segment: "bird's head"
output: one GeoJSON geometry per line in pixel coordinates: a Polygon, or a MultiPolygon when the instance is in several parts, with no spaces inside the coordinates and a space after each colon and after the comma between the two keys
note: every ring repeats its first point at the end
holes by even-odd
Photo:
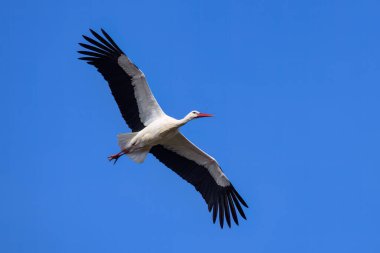
{"type": "Polygon", "coordinates": [[[202,113],[198,111],[194,110],[192,111],[185,117],[189,120],[195,119],[197,118],[210,117],[214,116],[212,114],[202,113]]]}

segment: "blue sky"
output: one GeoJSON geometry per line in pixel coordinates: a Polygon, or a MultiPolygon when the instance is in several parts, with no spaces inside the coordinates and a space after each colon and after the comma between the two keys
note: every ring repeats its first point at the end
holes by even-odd
{"type": "Polygon", "coordinates": [[[6,1],[0,10],[1,35],[0,50],[1,89],[0,160],[0,252],[256,252],[380,252],[380,193],[379,128],[380,62],[379,1],[80,1],[24,1],[6,1]],[[88,34],[88,28],[98,29],[104,27],[120,46],[144,72],[157,99],[167,113],[179,119],[193,109],[216,114],[214,118],[194,121],[184,127],[183,131],[192,141],[217,158],[226,173],[250,206],[246,213],[248,217],[240,226],[222,230],[211,222],[211,218],[201,197],[194,189],[151,156],[141,166],[122,158],[115,167],[106,160],[107,156],[118,151],[116,134],[129,131],[123,121],[104,80],[93,68],[76,59],[82,34],[88,34]]]}

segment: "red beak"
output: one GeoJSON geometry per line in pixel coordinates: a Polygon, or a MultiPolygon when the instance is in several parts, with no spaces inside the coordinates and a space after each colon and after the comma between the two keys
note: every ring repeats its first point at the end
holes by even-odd
{"type": "Polygon", "coordinates": [[[196,118],[208,117],[212,117],[214,115],[210,114],[204,113],[199,113],[196,118]]]}

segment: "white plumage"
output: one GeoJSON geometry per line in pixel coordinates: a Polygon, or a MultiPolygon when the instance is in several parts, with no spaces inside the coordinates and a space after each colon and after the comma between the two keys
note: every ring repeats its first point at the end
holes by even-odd
{"type": "Polygon", "coordinates": [[[136,162],[140,163],[144,161],[148,153],[152,153],[160,161],[184,179],[193,185],[202,195],[208,205],[208,210],[212,211],[213,223],[219,214],[220,225],[223,229],[224,218],[231,227],[230,214],[237,225],[238,223],[235,207],[244,219],[246,218],[241,205],[248,206],[232,185],[221,169],[215,159],[194,145],[179,132],[179,128],[194,119],[213,115],[192,111],[182,119],[175,119],[165,114],[154,97],[147,83],[143,72],[127,57],[106,32],[102,29],[103,37],[94,31],[90,30],[97,40],[83,36],[90,44],[78,43],[89,51],[77,51],[87,56],[78,59],[87,61],[90,65],[94,65],[107,81],[124,119],[133,132],[118,135],[118,141],[121,151],[108,159],[116,161],[122,156],[126,155],[136,162]]]}

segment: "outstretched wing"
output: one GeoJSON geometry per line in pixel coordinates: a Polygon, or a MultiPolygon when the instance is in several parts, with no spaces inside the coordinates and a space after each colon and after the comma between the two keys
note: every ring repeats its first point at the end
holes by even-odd
{"type": "Polygon", "coordinates": [[[236,212],[236,208],[244,219],[247,219],[241,206],[249,207],[233,186],[229,180],[225,175],[214,158],[213,158],[197,147],[187,139],[180,133],[166,142],[162,145],[158,145],[153,147],[150,152],[160,161],[188,182],[194,186],[196,190],[200,192],[202,196],[208,205],[208,209],[212,214],[213,222],[215,223],[218,213],[220,225],[223,229],[224,219],[226,219],[228,226],[231,227],[230,214],[238,226],[238,218],[236,212]]]}
{"type": "Polygon", "coordinates": [[[94,65],[103,76],[108,83],[112,93],[117,103],[121,113],[128,126],[134,131],[139,131],[159,117],[165,115],[161,108],[154,97],[146,81],[145,76],[141,70],[134,64],[130,60],[117,45],[109,35],[101,28],[102,36],[90,29],[91,32],[96,39],[85,36],[82,37],[90,44],[78,43],[87,50],[77,52],[86,56],[78,59],[85,60],[89,65],[94,65]]]}

